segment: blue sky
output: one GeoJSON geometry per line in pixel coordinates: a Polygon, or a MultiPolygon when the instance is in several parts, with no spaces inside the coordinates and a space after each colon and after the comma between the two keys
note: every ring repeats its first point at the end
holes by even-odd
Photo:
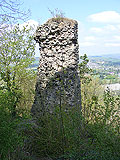
{"type": "MultiPolygon", "coordinates": [[[[77,20],[79,28],[78,27],[80,53],[81,55],[85,53],[88,55],[94,55],[115,54],[120,54],[120,0],[24,0],[23,8],[26,9],[30,9],[31,11],[31,15],[30,19],[41,24],[45,23],[51,16],[50,12],[49,12],[48,8],[53,11],[57,8],[65,13],[65,17],[71,18],[77,20]]],[[[39,56],[38,53],[37,51],[37,56],[39,56]]]]}

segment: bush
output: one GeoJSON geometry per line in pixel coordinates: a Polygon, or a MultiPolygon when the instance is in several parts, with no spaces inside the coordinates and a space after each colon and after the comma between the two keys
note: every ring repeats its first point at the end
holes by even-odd
{"type": "Polygon", "coordinates": [[[12,152],[15,152],[17,147],[20,145],[22,145],[23,140],[22,139],[22,135],[19,135],[17,132],[17,127],[20,121],[19,118],[13,119],[11,115],[12,108],[14,104],[13,97],[11,93],[7,91],[0,91],[0,159],[3,160],[8,160],[11,156],[12,152]]]}
{"type": "Polygon", "coordinates": [[[31,130],[30,136],[33,137],[31,144],[32,144],[32,153],[38,157],[50,157],[57,160],[65,159],[74,160],[108,160],[119,160],[120,154],[120,149],[119,145],[120,143],[120,139],[118,130],[119,126],[118,122],[118,117],[117,115],[118,111],[116,110],[119,104],[119,99],[112,96],[109,91],[106,91],[103,96],[104,100],[104,105],[99,104],[97,97],[93,97],[91,104],[95,107],[90,111],[90,115],[94,118],[88,119],[83,117],[81,112],[80,112],[79,108],[70,108],[66,111],[64,106],[60,106],[56,106],[52,113],[46,113],[37,120],[37,125],[36,129],[31,130]]]}

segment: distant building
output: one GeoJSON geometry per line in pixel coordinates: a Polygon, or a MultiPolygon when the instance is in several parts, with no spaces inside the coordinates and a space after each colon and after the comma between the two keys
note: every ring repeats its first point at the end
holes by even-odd
{"type": "Polygon", "coordinates": [[[120,90],[120,84],[118,83],[114,84],[109,84],[105,85],[105,89],[109,88],[111,91],[116,91],[120,90]]]}

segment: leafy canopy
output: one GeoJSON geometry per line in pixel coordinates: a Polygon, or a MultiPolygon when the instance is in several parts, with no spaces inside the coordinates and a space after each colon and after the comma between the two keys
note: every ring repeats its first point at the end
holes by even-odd
{"type": "Polygon", "coordinates": [[[27,27],[29,26],[23,27],[22,28],[19,24],[11,28],[13,29],[9,29],[6,31],[1,33],[0,38],[0,78],[3,80],[1,81],[7,83],[7,89],[11,90],[9,89],[13,86],[13,82],[15,85],[15,80],[20,77],[17,77],[17,73],[26,68],[32,63],[35,52],[35,42],[34,42],[31,30],[32,29],[27,27]]]}

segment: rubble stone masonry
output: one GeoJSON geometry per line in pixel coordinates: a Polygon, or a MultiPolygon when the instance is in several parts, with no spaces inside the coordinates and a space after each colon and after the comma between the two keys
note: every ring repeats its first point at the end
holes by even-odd
{"type": "Polygon", "coordinates": [[[65,18],[53,18],[49,20],[44,24],[38,27],[35,34],[35,39],[38,44],[39,42],[40,58],[38,70],[36,86],[36,90],[34,103],[31,110],[33,116],[38,116],[43,113],[47,111],[52,112],[55,107],[58,106],[64,107],[65,109],[69,109],[69,107],[73,107],[80,106],[80,79],[78,73],[79,54],[78,35],[78,26],[77,21],[65,18]]]}

